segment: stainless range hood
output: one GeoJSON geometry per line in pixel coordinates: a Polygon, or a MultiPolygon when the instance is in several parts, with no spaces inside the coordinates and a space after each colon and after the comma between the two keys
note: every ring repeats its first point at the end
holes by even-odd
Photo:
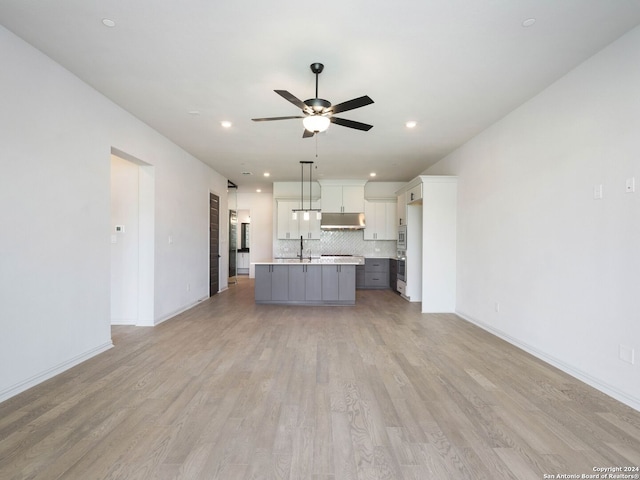
{"type": "Polygon", "coordinates": [[[321,229],[326,230],[360,230],[365,228],[365,220],[364,213],[328,213],[322,212],[321,229]]]}

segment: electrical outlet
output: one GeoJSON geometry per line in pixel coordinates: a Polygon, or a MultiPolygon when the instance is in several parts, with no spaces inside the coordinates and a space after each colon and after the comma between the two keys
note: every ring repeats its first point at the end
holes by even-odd
{"type": "Polygon", "coordinates": [[[599,184],[594,186],[594,190],[593,195],[594,195],[594,199],[602,199],[603,197],[603,185],[601,184],[599,184]]]}
{"type": "Polygon", "coordinates": [[[635,192],[635,177],[631,177],[627,179],[626,180],[626,185],[625,189],[626,193],[631,193],[635,192]]]}
{"type": "Polygon", "coordinates": [[[190,291],[191,289],[190,283],[187,283],[187,291],[190,291]]]}
{"type": "Polygon", "coordinates": [[[499,312],[500,310],[500,304],[499,302],[495,302],[494,309],[495,307],[495,312],[499,312]]]}

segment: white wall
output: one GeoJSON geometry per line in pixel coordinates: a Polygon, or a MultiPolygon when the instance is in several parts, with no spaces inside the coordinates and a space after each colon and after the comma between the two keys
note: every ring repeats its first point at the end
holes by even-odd
{"type": "MultiPolygon", "coordinates": [[[[0,88],[3,98],[0,120],[0,217],[6,227],[0,240],[0,400],[7,398],[65,369],[110,347],[110,157],[112,147],[154,166],[155,198],[155,294],[154,319],[160,321],[208,296],[208,201],[209,189],[220,196],[222,213],[227,209],[225,179],[101,95],[64,69],[0,26],[0,56],[3,60],[0,88]],[[173,234],[174,242],[168,245],[168,236],[173,234]]],[[[226,250],[227,225],[221,220],[221,252],[226,250]]],[[[221,290],[227,286],[226,274],[220,278],[221,290]]]]}
{"type": "Polygon", "coordinates": [[[429,174],[450,174],[459,176],[458,213],[457,310],[460,314],[640,410],[640,184],[640,94],[640,29],[636,29],[606,48],[521,107],[425,172],[429,174]],[[620,359],[620,348],[635,350],[635,365],[620,359]],[[636,177],[636,193],[625,193],[625,179],[636,177]],[[594,199],[594,185],[603,184],[604,198],[594,199]]]}

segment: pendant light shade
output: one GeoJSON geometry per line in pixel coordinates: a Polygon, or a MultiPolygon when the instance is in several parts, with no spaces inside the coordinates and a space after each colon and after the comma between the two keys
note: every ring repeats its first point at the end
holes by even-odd
{"type": "Polygon", "coordinates": [[[319,115],[309,115],[303,119],[303,127],[310,132],[323,132],[328,129],[330,124],[330,120],[328,117],[319,115]]]}

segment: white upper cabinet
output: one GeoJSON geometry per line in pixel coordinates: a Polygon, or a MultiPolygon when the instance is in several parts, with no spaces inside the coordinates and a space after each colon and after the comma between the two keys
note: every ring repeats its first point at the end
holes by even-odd
{"type": "MultiPolygon", "coordinates": [[[[321,232],[321,221],[318,217],[317,212],[311,211],[309,214],[309,220],[304,220],[304,212],[298,212],[298,232],[299,230],[298,239],[300,235],[305,239],[312,239],[319,240],[321,232]]],[[[311,207],[314,209],[319,209],[319,202],[312,202],[311,207]]],[[[304,207],[308,209],[308,204],[304,207]]]]}
{"type": "MultiPolygon", "coordinates": [[[[304,212],[297,212],[296,219],[293,219],[293,210],[300,208],[300,201],[278,200],[277,205],[277,239],[299,239],[301,235],[305,239],[312,239],[319,240],[321,230],[320,225],[320,221],[317,217],[316,212],[309,212],[309,220],[304,220],[304,212]]],[[[318,202],[312,202],[312,208],[319,208],[318,202]]],[[[306,203],[304,208],[309,208],[306,203]]]]}
{"type": "Polygon", "coordinates": [[[419,182],[419,184],[409,189],[406,193],[406,203],[411,204],[415,202],[421,203],[423,196],[423,184],[419,182]]]}
{"type": "Polygon", "coordinates": [[[401,226],[402,225],[407,225],[407,217],[406,213],[407,209],[406,197],[404,192],[403,192],[397,196],[397,225],[401,226]]]}
{"type": "Polygon", "coordinates": [[[277,200],[277,239],[292,239],[299,238],[299,224],[297,219],[293,221],[292,210],[300,207],[300,203],[298,202],[282,200],[277,200]]]}
{"type": "Polygon", "coordinates": [[[364,210],[364,181],[361,185],[331,184],[321,182],[321,188],[322,210],[329,213],[362,213],[364,210]]]}
{"type": "Polygon", "coordinates": [[[397,207],[396,202],[390,201],[370,201],[366,200],[364,207],[365,219],[366,227],[364,231],[364,240],[396,240],[396,233],[397,229],[396,222],[397,207]]]}

